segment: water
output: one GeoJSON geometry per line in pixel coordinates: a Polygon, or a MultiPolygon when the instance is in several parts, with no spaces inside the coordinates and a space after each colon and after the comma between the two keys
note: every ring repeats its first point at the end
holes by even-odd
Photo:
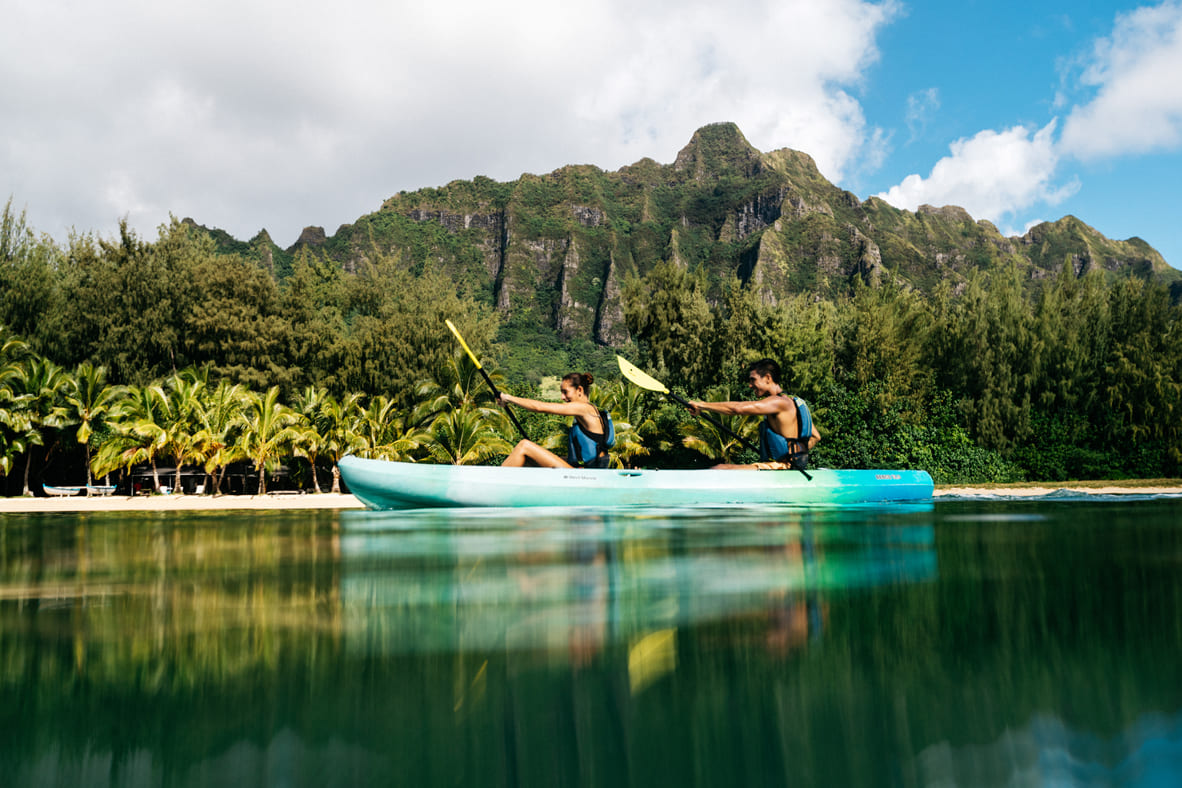
{"type": "Polygon", "coordinates": [[[367,513],[326,511],[0,516],[0,785],[30,785],[482,785],[793,785],[814,786],[1177,785],[1182,772],[1182,498],[1050,497],[1038,500],[942,500],[935,504],[834,510],[741,509],[367,513]]]}

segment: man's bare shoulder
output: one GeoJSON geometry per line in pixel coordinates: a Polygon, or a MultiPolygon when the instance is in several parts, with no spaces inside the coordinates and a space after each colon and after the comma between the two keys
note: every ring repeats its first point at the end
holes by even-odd
{"type": "Polygon", "coordinates": [[[777,410],[784,411],[795,408],[795,402],[791,396],[784,394],[773,394],[764,398],[762,402],[775,405],[777,410]]]}

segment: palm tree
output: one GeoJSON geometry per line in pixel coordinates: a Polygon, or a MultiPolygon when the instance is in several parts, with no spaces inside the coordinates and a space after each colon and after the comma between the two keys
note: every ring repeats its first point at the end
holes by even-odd
{"type": "MultiPolygon", "coordinates": [[[[428,421],[446,409],[494,405],[492,394],[479,371],[466,352],[451,356],[447,363],[436,369],[432,378],[421,381],[415,386],[416,411],[421,412],[428,421]]],[[[499,372],[486,370],[494,384],[503,389],[504,378],[499,372]]]]}
{"type": "Polygon", "coordinates": [[[180,490],[182,466],[186,463],[204,463],[204,454],[194,438],[201,429],[201,411],[206,382],[197,370],[187,369],[173,375],[165,382],[166,404],[164,415],[161,452],[173,458],[175,463],[174,490],[180,490]]]}
{"type": "MultiPolygon", "coordinates": [[[[433,378],[419,383],[415,392],[419,405],[403,418],[409,430],[412,424],[426,429],[420,442],[435,460],[455,464],[467,464],[484,461],[512,450],[512,444],[502,436],[511,434],[511,427],[504,410],[495,404],[490,388],[486,385],[480,372],[466,353],[456,353],[446,363],[436,370],[433,378]]],[[[566,436],[554,434],[539,441],[548,448],[556,448],[566,436]]],[[[504,380],[500,373],[486,370],[495,385],[502,386],[504,380]]]]}
{"type": "Polygon", "coordinates": [[[151,466],[155,490],[160,488],[156,459],[165,441],[165,428],[168,400],[162,387],[156,384],[145,386],[127,386],[122,391],[122,398],[113,405],[111,416],[115,429],[115,435],[101,445],[92,462],[92,471],[100,476],[120,468],[130,471],[135,464],[147,463],[151,466]]]}
{"type": "Polygon", "coordinates": [[[263,396],[253,393],[249,396],[243,418],[244,426],[240,438],[240,444],[246,456],[252,461],[259,476],[258,494],[263,495],[266,491],[265,479],[268,466],[273,466],[282,450],[298,438],[299,432],[296,426],[299,417],[295,412],[278,401],[279,387],[274,385],[263,396]]]}
{"type": "Polygon", "coordinates": [[[16,458],[25,453],[29,446],[27,438],[31,425],[25,410],[23,396],[14,394],[11,388],[6,385],[0,387],[0,424],[3,428],[0,432],[0,477],[6,478],[15,466],[16,458]]]}
{"type": "Polygon", "coordinates": [[[500,409],[464,407],[445,411],[436,417],[429,428],[431,436],[426,445],[432,456],[439,461],[460,465],[482,462],[495,456],[508,454],[512,449],[512,445],[502,437],[507,420],[500,409]],[[502,429],[498,433],[497,426],[502,429]]]}
{"type": "Polygon", "coordinates": [[[361,395],[354,392],[338,402],[331,397],[327,398],[322,409],[322,414],[325,421],[324,443],[322,454],[332,460],[333,479],[331,491],[340,494],[340,475],[338,463],[343,456],[361,450],[364,446],[364,439],[360,430],[360,425],[362,410],[360,403],[361,395]]]}
{"type": "Polygon", "coordinates": [[[22,416],[23,440],[27,450],[22,495],[30,496],[29,481],[34,446],[45,446],[45,431],[59,428],[67,424],[66,410],[61,403],[62,394],[68,382],[68,377],[63,369],[51,361],[32,355],[22,364],[12,379],[12,388],[22,416]]]}
{"type": "Polygon", "coordinates": [[[426,428],[418,426],[421,415],[413,412],[397,413],[394,402],[378,395],[362,413],[359,423],[359,433],[362,439],[362,450],[369,458],[400,461],[408,459],[410,454],[430,438],[430,433],[426,428]]]}
{"type": "MultiPolygon", "coordinates": [[[[747,447],[731,433],[739,434],[755,446],[759,443],[758,420],[753,417],[711,413],[711,420],[703,419],[696,419],[683,423],[679,428],[685,437],[681,440],[684,446],[718,462],[733,462],[736,454],[747,447]],[[721,424],[731,432],[725,431],[716,426],[715,421],[721,424]]],[[[728,385],[709,389],[705,399],[713,401],[729,401],[736,398],[728,385]]]]}
{"type": "Polygon", "coordinates": [[[76,441],[84,446],[87,460],[87,487],[94,481],[91,471],[91,440],[96,429],[101,427],[111,414],[123,391],[122,387],[107,384],[107,369],[103,366],[95,367],[89,362],[84,362],[77,367],[73,376],[68,382],[65,395],[69,420],[77,424],[76,441]]]}
{"type": "Polygon", "coordinates": [[[197,413],[199,425],[193,436],[193,458],[203,465],[212,482],[209,488],[210,495],[219,494],[225,470],[228,465],[245,458],[245,452],[236,437],[243,427],[243,409],[251,394],[242,384],[232,384],[222,379],[214,389],[205,389],[201,405],[197,413]]]}
{"type": "Polygon", "coordinates": [[[31,426],[26,411],[27,395],[22,395],[14,387],[23,368],[21,362],[30,352],[27,345],[14,335],[6,334],[0,345],[0,478],[7,477],[13,469],[16,459],[28,449],[26,436],[31,426]]]}
{"type": "Polygon", "coordinates": [[[321,494],[317,473],[317,460],[324,451],[328,440],[327,431],[328,421],[324,414],[325,407],[332,398],[326,389],[310,385],[297,395],[294,406],[299,418],[298,426],[299,436],[293,443],[292,449],[295,455],[307,459],[310,463],[313,488],[315,494],[321,494]]]}

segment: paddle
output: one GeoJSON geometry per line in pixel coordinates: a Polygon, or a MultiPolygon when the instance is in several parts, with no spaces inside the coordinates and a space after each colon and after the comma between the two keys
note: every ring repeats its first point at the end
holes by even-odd
{"type": "MultiPolygon", "coordinates": [[[[450,320],[445,320],[446,325],[455,336],[482,376],[492,391],[495,399],[500,402],[500,393],[496,386],[466,342],[458,330],[450,320]]],[[[516,429],[524,439],[529,440],[528,436],[512,412],[506,404],[505,410],[516,429]]]]}
{"type": "MultiPolygon", "coordinates": [[[[627,380],[644,389],[664,394],[688,409],[692,409],[690,403],[682,397],[671,391],[662,383],[641,370],[622,357],[617,354],[617,361],[622,374],[627,380]]],[[[759,454],[760,449],[742,436],[732,430],[716,419],[703,412],[696,414],[705,419],[716,427],[737,440],[747,448],[759,454]]],[[[806,479],[811,480],[811,476],[803,469],[793,468],[803,474],[806,479]]]]}

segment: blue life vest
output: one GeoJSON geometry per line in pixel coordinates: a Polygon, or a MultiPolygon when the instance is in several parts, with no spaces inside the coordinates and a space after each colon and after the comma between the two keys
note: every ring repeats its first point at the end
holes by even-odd
{"type": "Polygon", "coordinates": [[[568,461],[577,467],[607,467],[608,463],[607,450],[615,444],[614,425],[607,410],[598,409],[601,422],[604,426],[604,433],[589,433],[583,428],[578,420],[574,419],[568,431],[568,461]]]}
{"type": "Polygon", "coordinates": [[[799,456],[807,462],[808,443],[813,430],[810,412],[806,403],[798,397],[792,396],[793,401],[797,408],[798,436],[792,439],[781,435],[772,428],[766,417],[759,425],[761,461],[790,461],[799,456]]]}

